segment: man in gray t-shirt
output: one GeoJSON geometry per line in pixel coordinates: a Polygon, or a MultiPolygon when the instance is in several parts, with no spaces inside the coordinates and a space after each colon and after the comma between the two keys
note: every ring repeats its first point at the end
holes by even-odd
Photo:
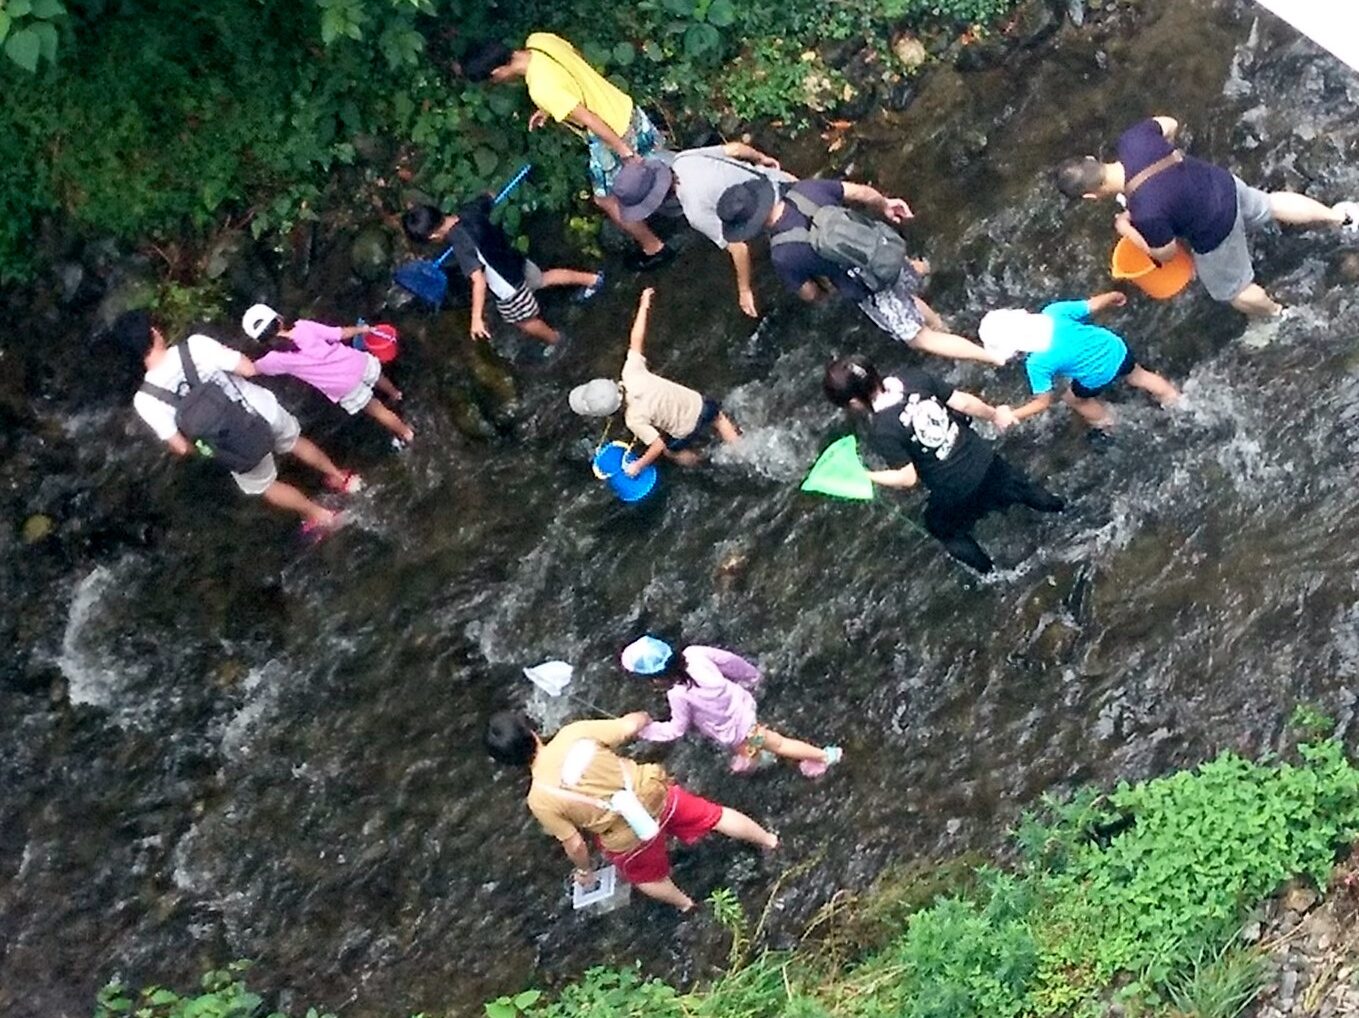
{"type": "Polygon", "coordinates": [[[730,254],[736,276],[739,307],[751,318],[758,316],[751,284],[751,266],[748,243],[728,243],[723,237],[723,225],[716,212],[717,202],[727,189],[752,179],[763,178],[779,183],[790,183],[798,179],[782,171],[777,160],[741,142],[731,142],[721,145],[691,149],[676,153],[659,153],[649,158],[625,164],[613,183],[612,194],[619,202],[622,219],[629,222],[643,221],[674,197],[689,225],[730,254]]]}

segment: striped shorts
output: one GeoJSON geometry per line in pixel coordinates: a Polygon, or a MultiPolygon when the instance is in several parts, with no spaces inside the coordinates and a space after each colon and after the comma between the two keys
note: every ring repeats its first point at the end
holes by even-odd
{"type": "Polygon", "coordinates": [[[503,321],[509,324],[515,324],[531,320],[541,316],[541,310],[534,291],[544,285],[541,270],[531,260],[525,263],[525,283],[505,299],[496,298],[496,307],[503,321]]]}

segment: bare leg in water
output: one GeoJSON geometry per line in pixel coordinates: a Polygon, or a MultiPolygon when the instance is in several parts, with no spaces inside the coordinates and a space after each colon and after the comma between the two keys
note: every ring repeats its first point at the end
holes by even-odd
{"type": "Polygon", "coordinates": [[[763,747],[776,756],[795,761],[811,761],[828,763],[825,750],[803,741],[784,736],[766,727],[764,731],[763,747]]]}
{"type": "Polygon", "coordinates": [[[973,341],[948,332],[941,318],[923,299],[915,297],[916,305],[924,317],[926,324],[909,343],[911,347],[931,354],[956,360],[975,361],[994,366],[1001,366],[1005,361],[973,341]]]}
{"type": "Polygon", "coordinates": [[[316,504],[295,487],[287,483],[275,480],[262,494],[262,498],[271,505],[277,508],[296,513],[308,523],[323,528],[333,526],[336,520],[337,514],[316,504]]]}
{"type": "Polygon", "coordinates": [[[304,437],[299,437],[290,453],[295,456],[305,464],[319,472],[329,481],[334,484],[343,483],[344,474],[323,451],[310,440],[304,437]]]}
{"type": "Polygon", "coordinates": [[[380,401],[374,398],[364,408],[365,413],[376,420],[381,424],[402,442],[408,443],[414,438],[414,432],[404,421],[380,401]]]}

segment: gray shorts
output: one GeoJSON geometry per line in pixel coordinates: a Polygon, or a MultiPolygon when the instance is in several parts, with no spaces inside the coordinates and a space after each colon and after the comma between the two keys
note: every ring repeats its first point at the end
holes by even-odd
{"type": "Polygon", "coordinates": [[[908,263],[898,278],[892,285],[860,301],[858,306],[871,321],[894,338],[904,343],[911,344],[925,325],[925,319],[916,301],[920,278],[908,263]]]}
{"type": "Polygon", "coordinates": [[[1231,232],[1214,250],[1205,253],[1193,252],[1193,259],[1197,274],[1211,297],[1222,302],[1230,302],[1242,293],[1255,279],[1246,234],[1272,222],[1273,218],[1269,195],[1265,192],[1248,185],[1238,177],[1234,177],[1237,197],[1237,213],[1231,232]]]}

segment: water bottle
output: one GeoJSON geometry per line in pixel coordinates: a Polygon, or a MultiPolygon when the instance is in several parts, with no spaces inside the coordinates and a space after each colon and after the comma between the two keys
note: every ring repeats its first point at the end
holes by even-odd
{"type": "Polygon", "coordinates": [[[614,792],[609,801],[610,808],[622,818],[641,842],[649,842],[660,834],[660,825],[647,811],[635,793],[630,788],[614,792]]]}

